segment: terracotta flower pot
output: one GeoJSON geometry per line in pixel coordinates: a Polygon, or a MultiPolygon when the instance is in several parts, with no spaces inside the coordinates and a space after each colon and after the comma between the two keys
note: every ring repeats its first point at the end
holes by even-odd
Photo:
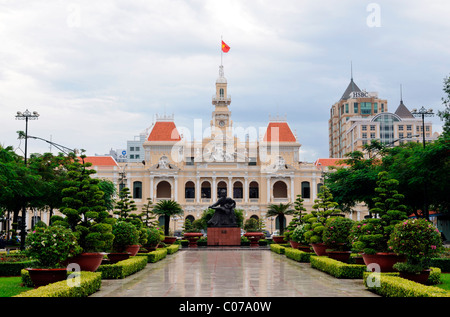
{"type": "Polygon", "coordinates": [[[351,253],[351,251],[339,251],[329,250],[331,251],[327,251],[327,256],[330,258],[346,263],[348,263],[351,253]]]}
{"type": "Polygon", "coordinates": [[[292,248],[297,249],[299,248],[300,244],[301,243],[290,240],[289,242],[292,248]]]}
{"type": "Polygon", "coordinates": [[[67,265],[71,263],[75,263],[79,265],[81,271],[86,271],[95,272],[101,264],[104,256],[107,253],[99,252],[94,252],[92,253],[82,253],[66,261],[65,265],[67,265]]]}
{"type": "Polygon", "coordinates": [[[327,250],[327,246],[323,243],[312,243],[311,245],[313,249],[317,256],[325,256],[327,255],[326,248],[327,250]]]}
{"type": "Polygon", "coordinates": [[[163,241],[166,244],[173,244],[177,239],[176,237],[168,236],[167,235],[163,241]]]}
{"type": "Polygon", "coordinates": [[[203,236],[203,234],[199,232],[187,232],[189,233],[184,233],[183,237],[187,239],[189,243],[189,247],[196,247],[198,246],[197,241],[199,238],[203,236]]]}
{"type": "Polygon", "coordinates": [[[273,236],[273,241],[278,244],[282,244],[285,243],[284,236],[273,236]]]}
{"type": "Polygon", "coordinates": [[[424,284],[426,284],[428,280],[431,270],[432,269],[427,269],[417,273],[399,272],[400,277],[406,279],[419,283],[424,284]]]}
{"type": "Polygon", "coordinates": [[[365,265],[378,264],[379,266],[380,272],[394,272],[396,271],[393,267],[394,264],[398,262],[405,262],[407,257],[393,253],[381,252],[378,253],[374,254],[364,254],[362,255],[364,260],[365,265]]]}
{"type": "Polygon", "coordinates": [[[47,284],[58,282],[67,279],[67,268],[42,269],[36,268],[27,268],[26,270],[29,272],[30,278],[36,288],[42,286],[49,285],[47,284]]]}
{"type": "Polygon", "coordinates": [[[119,252],[117,253],[108,253],[108,259],[110,260],[110,264],[114,264],[120,261],[128,259],[130,257],[130,253],[128,252],[119,252]]]}
{"type": "Polygon", "coordinates": [[[140,245],[130,245],[126,247],[125,251],[130,253],[130,256],[135,256],[139,250],[140,249],[140,245]]]}
{"type": "Polygon", "coordinates": [[[311,246],[309,245],[301,245],[297,248],[301,251],[310,253],[311,252],[312,252],[311,246]]]}
{"type": "Polygon", "coordinates": [[[248,238],[250,242],[250,246],[254,246],[252,247],[258,246],[259,240],[265,235],[261,232],[248,232],[243,235],[248,238]]]}

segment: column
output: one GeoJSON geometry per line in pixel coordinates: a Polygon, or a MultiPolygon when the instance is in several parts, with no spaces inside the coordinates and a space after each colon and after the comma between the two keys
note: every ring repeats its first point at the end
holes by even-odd
{"type": "Polygon", "coordinates": [[[200,177],[201,176],[197,175],[196,186],[196,200],[198,204],[200,201],[201,192],[200,177]]]}
{"type": "Polygon", "coordinates": [[[243,192],[244,198],[244,202],[248,202],[249,191],[248,186],[249,185],[248,182],[248,178],[246,175],[244,178],[244,194],[243,192]]]}
{"type": "Polygon", "coordinates": [[[216,182],[216,178],[214,175],[212,178],[212,202],[214,202],[217,198],[217,193],[216,182]]]}
{"type": "Polygon", "coordinates": [[[179,201],[178,196],[178,176],[175,175],[174,178],[174,199],[175,201],[179,201]]]}
{"type": "Polygon", "coordinates": [[[268,175],[267,180],[267,203],[270,203],[271,199],[270,194],[270,178],[268,175]]]}
{"type": "Polygon", "coordinates": [[[150,176],[150,197],[153,202],[155,202],[154,197],[154,176],[150,176]]]}
{"type": "Polygon", "coordinates": [[[316,176],[314,172],[313,174],[312,181],[311,196],[311,200],[313,201],[315,201],[313,200],[317,198],[317,191],[316,176]]]}
{"type": "Polygon", "coordinates": [[[293,174],[290,178],[291,195],[291,197],[290,201],[293,202],[294,202],[296,197],[295,198],[294,183],[294,177],[293,174]]]}
{"type": "Polygon", "coordinates": [[[228,187],[227,191],[228,193],[228,197],[234,198],[233,197],[234,193],[233,190],[232,177],[228,177],[228,184],[227,188],[228,187]]]}

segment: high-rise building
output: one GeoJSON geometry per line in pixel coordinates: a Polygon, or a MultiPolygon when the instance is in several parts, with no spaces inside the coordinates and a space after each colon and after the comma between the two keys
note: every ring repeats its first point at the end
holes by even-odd
{"type": "Polygon", "coordinates": [[[421,118],[414,117],[403,102],[403,98],[401,96],[399,105],[394,113],[388,112],[388,103],[386,99],[379,98],[377,92],[367,92],[359,88],[354,81],[352,76],[350,83],[339,101],[332,106],[330,111],[329,128],[329,155],[333,158],[344,158],[346,154],[355,151],[364,151],[364,145],[369,144],[373,140],[378,140],[384,144],[389,146],[402,144],[405,142],[422,142],[423,133],[425,133],[426,142],[434,140],[437,136],[432,134],[432,122],[425,122],[425,131],[423,131],[422,122],[421,118]]]}

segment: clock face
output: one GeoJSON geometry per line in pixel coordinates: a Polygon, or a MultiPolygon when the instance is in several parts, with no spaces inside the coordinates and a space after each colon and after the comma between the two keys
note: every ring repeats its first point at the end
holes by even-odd
{"type": "Polygon", "coordinates": [[[225,121],[221,120],[220,122],[219,120],[219,126],[223,127],[225,125],[225,121]]]}

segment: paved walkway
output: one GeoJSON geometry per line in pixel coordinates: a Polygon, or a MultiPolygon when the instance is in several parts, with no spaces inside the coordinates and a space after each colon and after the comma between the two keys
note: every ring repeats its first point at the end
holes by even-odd
{"type": "Polygon", "coordinates": [[[378,297],[366,289],[360,279],[338,279],[310,267],[310,263],[300,263],[268,250],[249,249],[245,250],[204,250],[180,249],[179,251],[154,264],[148,264],[146,268],[122,280],[103,280],[101,290],[95,293],[90,297],[378,297]]]}

